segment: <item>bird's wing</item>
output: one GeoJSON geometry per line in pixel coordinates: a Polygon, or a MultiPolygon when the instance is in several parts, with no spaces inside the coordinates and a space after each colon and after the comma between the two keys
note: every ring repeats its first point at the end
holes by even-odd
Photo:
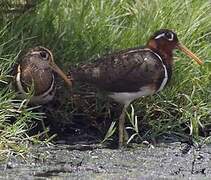
{"type": "Polygon", "coordinates": [[[139,91],[139,89],[145,86],[157,86],[152,88],[158,89],[161,83],[165,76],[165,71],[163,66],[162,59],[156,54],[149,49],[138,48],[140,49],[131,49],[127,51],[106,56],[97,60],[95,63],[86,64],[74,69],[72,73],[75,80],[91,83],[104,90],[114,92],[134,92],[139,91]]]}

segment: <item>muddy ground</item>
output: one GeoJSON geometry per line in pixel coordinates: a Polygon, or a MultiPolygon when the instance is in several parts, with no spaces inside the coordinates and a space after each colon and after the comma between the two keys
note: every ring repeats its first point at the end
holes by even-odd
{"type": "Polygon", "coordinates": [[[201,147],[192,146],[185,143],[176,142],[174,143],[160,143],[155,146],[145,145],[135,145],[132,147],[120,150],[102,147],[98,145],[85,145],[81,144],[75,145],[57,145],[49,147],[33,147],[32,152],[27,156],[25,160],[23,158],[12,156],[8,159],[7,163],[0,165],[0,179],[211,179],[211,146],[204,145],[201,147]]]}
{"type": "MultiPolygon", "coordinates": [[[[58,134],[54,142],[58,145],[44,146],[32,146],[29,153],[24,158],[19,156],[11,155],[6,162],[0,164],[0,179],[52,179],[115,179],[147,179],[145,180],[156,179],[211,179],[211,145],[197,145],[192,143],[190,138],[178,137],[174,135],[165,135],[166,139],[162,138],[161,142],[156,141],[154,146],[147,144],[134,144],[129,147],[122,149],[117,149],[118,138],[114,134],[114,139],[111,144],[104,145],[96,144],[96,142],[101,142],[105,135],[115,115],[117,116],[119,107],[112,104],[114,108],[110,112],[113,118],[109,119],[105,110],[99,110],[99,112],[91,106],[89,100],[93,104],[93,98],[83,99],[83,103],[78,103],[83,105],[83,107],[77,105],[78,109],[68,114],[64,114],[65,106],[57,101],[46,109],[39,110],[49,116],[45,121],[46,127],[50,126],[51,134],[58,134]],[[65,122],[58,122],[61,118],[65,122]],[[70,121],[70,116],[73,119],[70,121]],[[89,109],[86,107],[92,107],[89,109]],[[56,113],[52,113],[56,110],[56,113]]],[[[141,136],[146,133],[147,126],[142,122],[141,136]]],[[[42,123],[36,127],[35,133],[43,127],[42,123]]]]}

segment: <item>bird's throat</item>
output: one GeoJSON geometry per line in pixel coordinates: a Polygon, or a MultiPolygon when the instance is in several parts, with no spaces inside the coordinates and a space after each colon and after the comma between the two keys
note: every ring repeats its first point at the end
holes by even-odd
{"type": "Polygon", "coordinates": [[[150,40],[146,46],[146,47],[150,49],[159,55],[160,55],[163,61],[163,62],[167,67],[172,66],[173,60],[173,50],[174,48],[170,46],[164,46],[160,44],[156,43],[156,41],[154,40],[150,40]]]}

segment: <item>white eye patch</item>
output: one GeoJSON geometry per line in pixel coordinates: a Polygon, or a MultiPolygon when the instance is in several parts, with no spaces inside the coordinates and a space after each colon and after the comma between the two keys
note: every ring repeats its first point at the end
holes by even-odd
{"type": "Polygon", "coordinates": [[[169,41],[173,41],[174,37],[174,34],[170,32],[169,32],[165,34],[165,36],[169,41]]]}
{"type": "Polygon", "coordinates": [[[41,52],[36,51],[34,52],[32,52],[31,55],[41,54],[39,53],[41,52]]]}
{"type": "Polygon", "coordinates": [[[158,39],[163,37],[170,41],[173,41],[174,37],[174,34],[170,32],[166,32],[168,33],[163,33],[156,36],[154,39],[158,39]]]}
{"type": "Polygon", "coordinates": [[[165,33],[163,33],[158,35],[153,39],[158,39],[162,37],[165,37],[165,33]]]}

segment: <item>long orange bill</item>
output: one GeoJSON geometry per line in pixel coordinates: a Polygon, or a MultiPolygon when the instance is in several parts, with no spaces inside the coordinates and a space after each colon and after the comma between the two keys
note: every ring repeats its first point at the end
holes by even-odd
{"type": "Polygon", "coordinates": [[[59,74],[57,75],[60,75],[62,79],[66,82],[69,87],[72,88],[72,82],[71,81],[65,74],[55,63],[51,63],[51,68],[57,73],[59,74]]]}
{"type": "Polygon", "coordinates": [[[193,59],[200,65],[202,65],[204,62],[192,52],[186,47],[183,45],[179,43],[178,42],[177,47],[178,49],[182,51],[188,56],[193,59]]]}

